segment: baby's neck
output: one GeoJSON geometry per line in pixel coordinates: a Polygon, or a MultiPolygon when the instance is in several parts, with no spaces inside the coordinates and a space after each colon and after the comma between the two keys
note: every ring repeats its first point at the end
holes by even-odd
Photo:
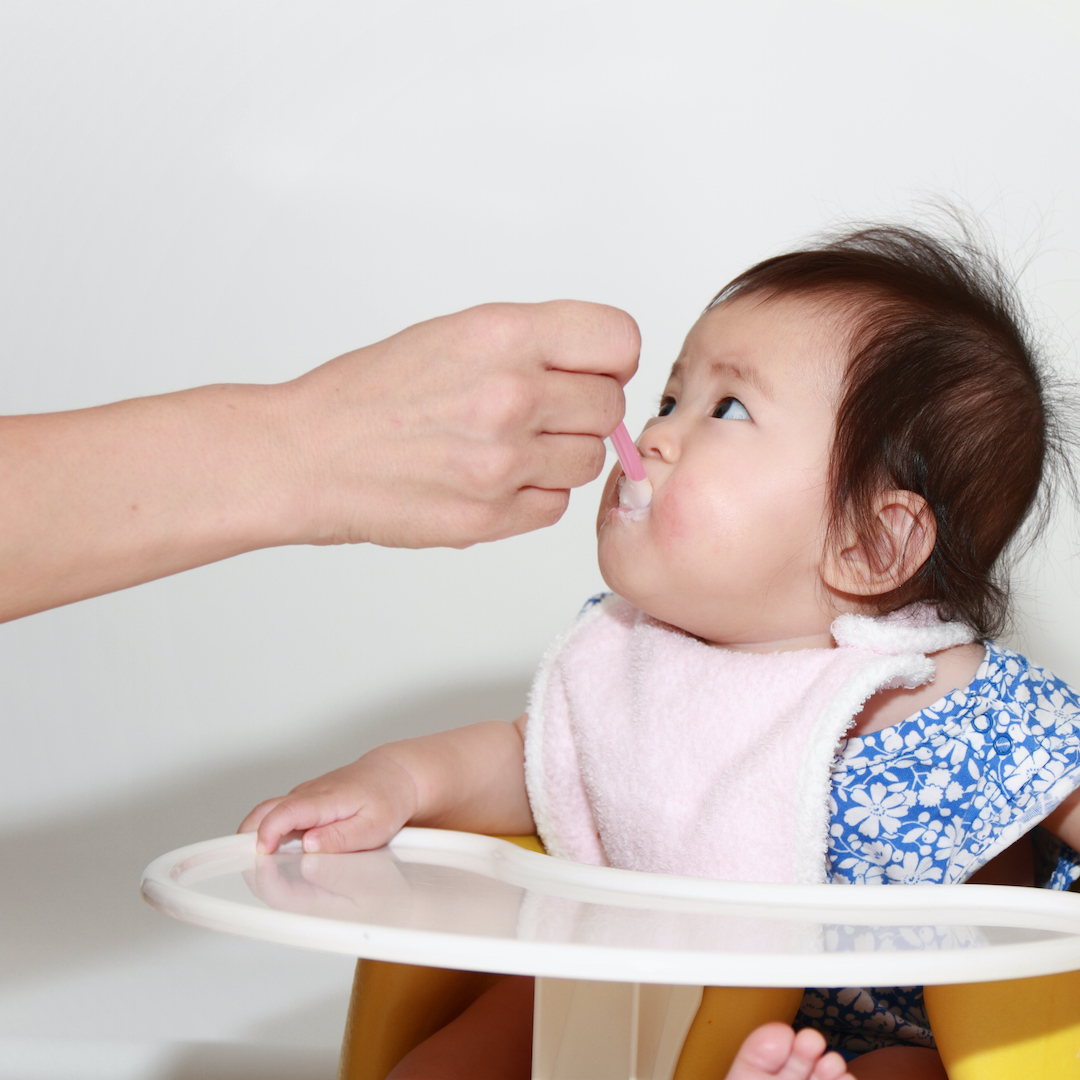
{"type": "Polygon", "coordinates": [[[830,632],[826,632],[770,641],[754,642],[714,642],[725,648],[735,651],[755,653],[767,653],[816,649],[830,649],[836,646],[830,632]]]}
{"type": "Polygon", "coordinates": [[[860,712],[847,736],[862,736],[891,727],[910,718],[956,689],[966,688],[975,677],[985,657],[986,647],[981,641],[949,648],[931,655],[935,665],[935,675],[931,681],[913,689],[901,688],[880,691],[871,697],[860,712]]]}

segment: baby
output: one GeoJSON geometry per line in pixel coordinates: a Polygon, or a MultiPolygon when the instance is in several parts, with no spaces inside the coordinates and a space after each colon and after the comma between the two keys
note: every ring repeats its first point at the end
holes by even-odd
{"type": "MultiPolygon", "coordinates": [[[[591,604],[546,660],[525,715],[386,745],[251,812],[240,830],[258,830],[258,851],[271,853],[285,834],[300,830],[308,853],[374,849],[408,823],[500,835],[539,832],[550,853],[597,863],[701,876],[864,883],[978,881],[1069,888],[1080,871],[1080,699],[1066,684],[993,642],[1007,615],[1002,553],[1034,510],[1046,506],[1046,465],[1064,459],[1017,302],[999,267],[966,241],[950,246],[915,230],[877,226],[762,262],[728,284],[692,328],[638,445],[655,495],[647,513],[619,507],[619,469],[606,484],[598,519],[600,569],[613,594],[591,604]],[[774,823],[755,841],[749,829],[757,816],[774,823]]],[[[730,1078],[944,1077],[918,988],[808,989],[792,1029],[770,1024],[748,1037],[730,1078]]],[[[508,977],[399,1064],[392,1077],[528,1076],[531,981],[508,977]]]]}

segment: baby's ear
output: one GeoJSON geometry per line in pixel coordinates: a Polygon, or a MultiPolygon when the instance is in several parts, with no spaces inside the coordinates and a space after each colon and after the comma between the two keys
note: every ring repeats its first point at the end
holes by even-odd
{"type": "Polygon", "coordinates": [[[840,545],[840,551],[827,556],[823,570],[825,584],[839,593],[864,597],[875,596],[890,592],[907,582],[929,558],[936,541],[936,519],[926,500],[913,492],[896,489],[881,493],[875,501],[871,535],[863,535],[851,527],[840,545]]]}

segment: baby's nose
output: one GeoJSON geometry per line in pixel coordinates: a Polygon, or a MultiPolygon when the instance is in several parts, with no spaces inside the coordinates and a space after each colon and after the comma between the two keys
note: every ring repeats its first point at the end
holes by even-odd
{"type": "Polygon", "coordinates": [[[676,423],[661,418],[646,428],[638,442],[638,448],[643,458],[659,459],[670,464],[677,461],[680,453],[681,439],[676,423]]]}

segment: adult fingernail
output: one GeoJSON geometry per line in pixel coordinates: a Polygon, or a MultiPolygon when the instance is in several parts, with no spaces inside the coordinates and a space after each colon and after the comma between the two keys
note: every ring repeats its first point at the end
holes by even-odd
{"type": "Polygon", "coordinates": [[[319,852],[321,844],[317,838],[309,838],[305,837],[303,844],[304,850],[309,853],[319,852]]]}

